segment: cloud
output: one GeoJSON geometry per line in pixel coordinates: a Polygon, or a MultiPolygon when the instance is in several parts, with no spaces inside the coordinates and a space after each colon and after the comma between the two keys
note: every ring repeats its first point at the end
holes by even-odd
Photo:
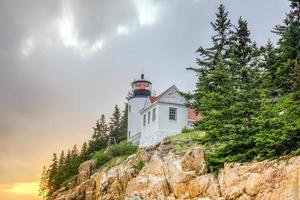
{"type": "Polygon", "coordinates": [[[129,28],[125,25],[118,25],[117,28],[117,33],[120,35],[128,35],[129,33],[129,28]]]}
{"type": "Polygon", "coordinates": [[[27,38],[23,43],[21,49],[21,51],[24,56],[28,56],[31,55],[34,49],[34,45],[35,45],[33,40],[31,38],[27,38]]]}
{"type": "Polygon", "coordinates": [[[142,26],[147,25],[151,25],[155,23],[158,17],[158,16],[160,9],[160,5],[158,1],[156,0],[133,0],[138,13],[139,24],[142,26]]]}
{"type": "Polygon", "coordinates": [[[159,13],[162,5],[159,1],[153,0],[125,0],[97,1],[85,4],[78,0],[62,0],[60,7],[59,17],[47,19],[45,26],[32,27],[31,33],[22,40],[21,51],[24,56],[27,57],[32,55],[36,49],[43,48],[55,45],[57,46],[62,45],[64,48],[72,50],[83,58],[96,53],[103,49],[105,43],[114,40],[115,33],[120,36],[128,35],[131,33],[144,26],[156,24],[154,23],[157,22],[159,13]]]}

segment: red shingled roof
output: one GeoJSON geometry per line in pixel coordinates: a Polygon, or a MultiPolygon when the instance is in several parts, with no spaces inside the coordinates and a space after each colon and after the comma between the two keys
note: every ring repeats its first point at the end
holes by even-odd
{"type": "Polygon", "coordinates": [[[191,121],[197,121],[202,119],[202,115],[199,113],[197,114],[195,110],[189,107],[188,110],[188,120],[191,121]]]}

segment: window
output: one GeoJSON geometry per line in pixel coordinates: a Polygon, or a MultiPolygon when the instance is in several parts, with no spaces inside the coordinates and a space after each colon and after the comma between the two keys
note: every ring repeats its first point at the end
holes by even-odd
{"type": "Polygon", "coordinates": [[[128,138],[130,138],[130,131],[128,131],[128,138]]]}
{"type": "Polygon", "coordinates": [[[177,118],[177,108],[169,107],[169,120],[176,120],[177,118]]]}
{"type": "Polygon", "coordinates": [[[146,126],[146,114],[144,114],[143,117],[143,126],[146,126]]]}
{"type": "Polygon", "coordinates": [[[152,111],[152,121],[155,121],[156,119],[156,109],[155,107],[152,111]]]}
{"type": "Polygon", "coordinates": [[[131,105],[128,106],[128,111],[131,112],[131,105]]]}
{"type": "Polygon", "coordinates": [[[150,122],[151,112],[149,110],[148,115],[148,124],[150,124],[150,122]]]}

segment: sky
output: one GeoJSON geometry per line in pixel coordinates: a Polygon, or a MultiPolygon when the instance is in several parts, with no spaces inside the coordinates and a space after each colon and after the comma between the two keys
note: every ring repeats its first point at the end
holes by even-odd
{"type": "Polygon", "coordinates": [[[182,91],[192,91],[195,87],[196,78],[194,73],[186,70],[187,67],[195,67],[196,49],[200,46],[209,47],[212,30],[210,25],[219,4],[224,3],[234,25],[240,16],[248,21],[252,39],[260,45],[265,44],[268,39],[276,43],[277,38],[269,31],[277,24],[281,22],[289,8],[287,0],[120,0],[0,0],[0,200],[37,200],[37,186],[43,165],[49,165],[52,153],[71,148],[75,143],[79,146],[92,135],[92,126],[102,113],[109,117],[116,103],[122,108],[132,80],[139,77],[143,67],[146,79],[152,81],[153,87],[157,94],[174,84],[182,91]]]}

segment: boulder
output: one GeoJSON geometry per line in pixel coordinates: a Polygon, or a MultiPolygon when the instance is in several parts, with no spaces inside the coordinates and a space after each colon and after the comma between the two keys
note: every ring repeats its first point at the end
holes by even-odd
{"type": "Polygon", "coordinates": [[[79,167],[78,174],[77,182],[76,184],[78,185],[84,182],[89,179],[92,174],[92,170],[94,169],[95,165],[95,161],[93,160],[88,160],[90,161],[86,161],[82,163],[79,167]]]}

